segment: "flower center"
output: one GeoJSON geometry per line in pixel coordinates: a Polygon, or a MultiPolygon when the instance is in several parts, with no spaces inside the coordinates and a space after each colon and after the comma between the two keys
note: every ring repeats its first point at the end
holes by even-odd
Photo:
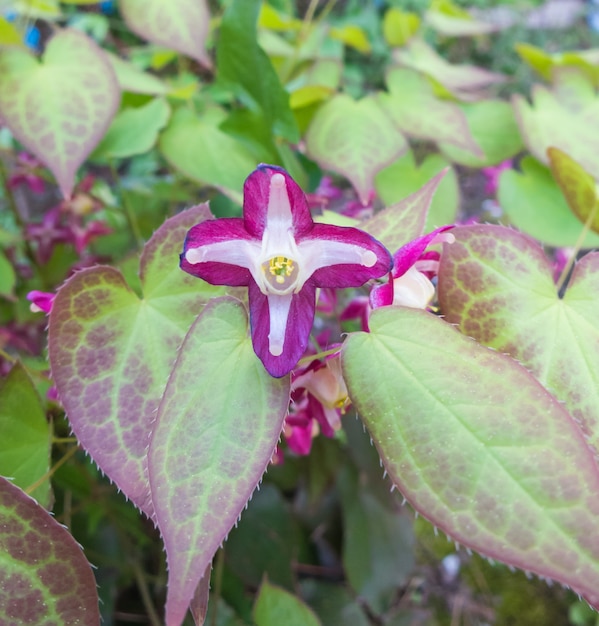
{"type": "Polygon", "coordinates": [[[296,262],[292,259],[282,255],[276,255],[261,265],[267,285],[273,292],[282,293],[287,292],[294,287],[298,277],[299,270],[296,262]]]}

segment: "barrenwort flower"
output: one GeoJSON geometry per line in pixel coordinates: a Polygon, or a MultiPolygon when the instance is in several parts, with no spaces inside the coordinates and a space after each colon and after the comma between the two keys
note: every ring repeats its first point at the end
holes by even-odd
{"type": "Polygon", "coordinates": [[[303,191],[285,170],[277,166],[261,164],[246,180],[244,186],[243,218],[223,218],[205,221],[191,228],[186,238],[181,259],[181,269],[214,285],[247,286],[249,290],[250,325],[254,350],[271,376],[282,377],[292,370],[305,351],[314,320],[316,288],[336,288],[357,287],[390,271],[392,264],[391,255],[380,242],[359,229],[314,223],[303,191]]]}

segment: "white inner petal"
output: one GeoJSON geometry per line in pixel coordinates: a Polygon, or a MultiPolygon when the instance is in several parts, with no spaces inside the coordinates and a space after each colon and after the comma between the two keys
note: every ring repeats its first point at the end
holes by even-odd
{"type": "Polygon", "coordinates": [[[298,247],[300,262],[300,276],[303,284],[316,270],[333,265],[344,264],[355,264],[373,268],[377,261],[377,255],[369,249],[352,244],[335,240],[315,239],[301,242],[298,247]]]}
{"type": "Polygon", "coordinates": [[[280,356],[283,351],[288,318],[293,295],[289,294],[284,296],[268,295],[268,301],[270,320],[270,325],[268,338],[269,340],[269,351],[274,356],[280,356]]]}
{"type": "Polygon", "coordinates": [[[418,271],[415,267],[411,267],[405,274],[398,278],[394,279],[393,284],[394,293],[393,304],[405,306],[412,308],[426,309],[434,296],[435,292],[434,284],[422,273],[418,271]]]}
{"type": "Polygon", "coordinates": [[[293,227],[293,218],[284,175],[280,173],[275,173],[271,178],[270,182],[268,206],[265,229],[265,235],[267,234],[269,244],[271,248],[281,248],[278,253],[286,251],[282,247],[287,245],[289,234],[293,227]]]}
{"type": "Polygon", "coordinates": [[[198,248],[190,248],[186,251],[185,256],[186,260],[191,264],[196,264],[204,262],[218,262],[231,264],[253,270],[256,260],[260,253],[260,243],[244,240],[227,240],[204,245],[198,248]]]}

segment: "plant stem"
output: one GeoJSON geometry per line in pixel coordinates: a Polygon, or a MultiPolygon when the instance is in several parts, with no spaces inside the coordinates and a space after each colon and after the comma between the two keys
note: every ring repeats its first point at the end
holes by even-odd
{"type": "Polygon", "coordinates": [[[122,180],[112,160],[109,163],[110,169],[120,196],[126,217],[137,245],[138,249],[142,249],[145,243],[141,233],[135,212],[132,207],[126,190],[122,184],[122,180]]]}
{"type": "Polygon", "coordinates": [[[341,347],[338,347],[323,351],[316,354],[307,356],[299,360],[298,365],[299,366],[307,365],[314,360],[323,358],[340,352],[341,347]]]}
{"type": "Polygon", "coordinates": [[[596,217],[599,206],[599,200],[596,200],[595,204],[585,222],[582,230],[578,238],[575,243],[572,254],[561,273],[556,284],[556,289],[559,294],[566,280],[569,275],[576,260],[576,258],[590,230],[590,226],[596,217]]]}
{"type": "Polygon", "coordinates": [[[16,224],[21,232],[23,242],[25,249],[25,253],[32,266],[35,268],[38,275],[46,288],[44,277],[40,270],[35,254],[26,236],[26,225],[18,209],[14,196],[8,184],[8,175],[2,158],[0,158],[0,179],[5,192],[9,208],[14,218],[16,224]]]}
{"type": "Polygon", "coordinates": [[[137,559],[135,559],[133,565],[134,573],[138,589],[140,593],[144,607],[145,608],[149,619],[152,626],[161,626],[161,621],[155,608],[152,601],[145,576],[137,559]]]}
{"type": "Polygon", "coordinates": [[[61,459],[56,463],[42,476],[36,481],[30,485],[25,490],[26,493],[31,494],[33,491],[47,480],[49,480],[53,474],[77,452],[79,446],[74,446],[69,449],[61,459]]]}

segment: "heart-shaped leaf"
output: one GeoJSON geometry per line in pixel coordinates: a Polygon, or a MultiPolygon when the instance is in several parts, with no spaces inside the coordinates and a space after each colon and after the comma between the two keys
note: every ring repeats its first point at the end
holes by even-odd
{"type": "Polygon", "coordinates": [[[515,95],[512,100],[517,120],[526,145],[534,156],[542,162],[548,163],[547,149],[552,146],[560,149],[574,159],[595,178],[599,178],[599,139],[595,133],[589,133],[589,129],[595,129],[599,124],[599,99],[595,98],[592,103],[574,109],[560,101],[556,95],[543,86],[535,85],[532,91],[532,106],[523,96],[515,95]]]}
{"type": "Polygon", "coordinates": [[[406,243],[424,234],[430,207],[436,192],[439,186],[447,173],[446,169],[440,172],[416,191],[395,204],[388,207],[377,213],[370,219],[360,224],[361,228],[382,242],[393,253],[406,243]]]}
{"type": "Polygon", "coordinates": [[[66,29],[58,32],[48,43],[41,63],[30,53],[17,49],[10,49],[0,52],[0,116],[17,139],[47,165],[54,175],[63,194],[68,198],[74,185],[76,171],[105,133],[119,105],[120,93],[115,73],[102,50],[89,38],[78,31],[66,29]]]}
{"type": "Polygon", "coordinates": [[[0,623],[7,625],[25,624],[36,626],[55,624],[62,626],[99,626],[100,622],[96,584],[93,573],[83,554],[81,548],[65,528],[31,498],[4,478],[0,478],[0,623]]]}
{"type": "Polygon", "coordinates": [[[144,299],[140,300],[127,284],[119,271],[109,267],[100,266],[78,272],[59,289],[49,320],[49,356],[53,377],[74,433],[99,466],[135,504],[150,517],[153,513],[146,470],[146,456],[152,422],[178,349],[191,323],[210,297],[222,293],[222,289],[212,287],[182,272],[178,266],[178,258],[187,231],[192,225],[211,217],[207,205],[198,205],[166,221],[146,245],[139,265],[144,299]]]}
{"type": "Polygon", "coordinates": [[[323,167],[343,175],[352,183],[362,202],[366,204],[374,187],[374,178],[377,172],[397,158],[408,149],[408,144],[403,136],[384,113],[373,97],[367,97],[357,101],[344,94],[338,94],[320,108],[314,117],[306,136],[306,146],[311,157],[323,167]]]}
{"type": "Polygon", "coordinates": [[[445,142],[469,153],[471,157],[483,158],[483,153],[472,136],[464,113],[455,103],[438,99],[434,96],[432,84],[425,76],[411,69],[395,67],[388,72],[386,81],[390,94],[379,94],[381,106],[401,131],[411,137],[422,138],[437,142],[445,142]]]}
{"type": "Polygon", "coordinates": [[[380,171],[377,175],[375,181],[376,191],[386,206],[398,204],[402,204],[408,195],[416,193],[420,186],[424,186],[432,179],[437,177],[441,172],[446,172],[442,180],[439,179],[438,190],[431,199],[430,206],[426,218],[426,226],[419,234],[455,221],[460,199],[460,192],[456,173],[442,155],[436,154],[429,154],[417,166],[413,153],[409,151],[389,166],[380,171]]]}
{"type": "Polygon", "coordinates": [[[590,219],[589,227],[596,232],[599,232],[599,216],[596,211],[598,203],[595,180],[573,159],[557,148],[549,147],[548,154],[551,170],[567,201],[570,208],[580,221],[585,223],[590,219]]]}
{"type": "Polygon", "coordinates": [[[599,290],[599,253],[590,253],[577,264],[564,297],[560,299],[553,281],[551,268],[540,245],[524,235],[503,227],[481,225],[454,229],[456,242],[444,248],[439,276],[439,298],[443,312],[450,323],[458,324],[462,332],[484,344],[511,355],[532,371],[545,386],[564,402],[569,411],[579,422],[593,445],[599,449],[599,351],[595,348],[599,343],[599,324],[596,313],[599,290]]]}
{"type": "Polygon", "coordinates": [[[246,310],[240,302],[232,298],[218,298],[208,304],[189,330],[172,371],[159,409],[149,449],[149,474],[157,522],[164,540],[169,568],[169,584],[166,612],[167,626],[178,626],[182,623],[197,586],[216,551],[240,515],[270,461],[282,428],[289,402],[289,376],[279,380],[270,377],[255,354],[249,337],[246,310]]]}
{"type": "Polygon", "coordinates": [[[371,332],[351,334],[342,351],[343,369],[351,398],[366,425],[393,482],[419,512],[459,542],[487,556],[569,585],[595,607],[599,607],[599,543],[595,529],[599,521],[599,470],[595,456],[577,425],[563,407],[527,370],[510,357],[493,352],[461,334],[455,327],[424,311],[399,307],[384,307],[375,311],[369,321],[371,332]]]}
{"type": "Polygon", "coordinates": [[[213,65],[206,51],[206,40],[209,32],[210,16],[206,0],[170,0],[166,2],[159,0],[119,0],[119,10],[128,27],[139,36],[151,42],[171,49],[193,58],[209,69],[213,65]]]}
{"type": "MultiPolygon", "coordinates": [[[[569,208],[549,169],[530,156],[525,156],[520,163],[521,173],[511,168],[502,172],[499,179],[498,196],[499,203],[513,225],[542,242],[555,247],[574,246],[581,233],[583,225],[575,216],[569,208]]],[[[599,246],[599,237],[590,231],[583,242],[583,248],[587,248],[599,246]]]]}
{"type": "MultiPolygon", "coordinates": [[[[17,363],[6,378],[0,380],[0,475],[12,478],[16,486],[26,489],[48,473],[50,459],[50,446],[52,433],[35,387],[22,365],[17,363]]],[[[50,505],[50,480],[46,480],[30,494],[44,506],[50,505]]]]}

